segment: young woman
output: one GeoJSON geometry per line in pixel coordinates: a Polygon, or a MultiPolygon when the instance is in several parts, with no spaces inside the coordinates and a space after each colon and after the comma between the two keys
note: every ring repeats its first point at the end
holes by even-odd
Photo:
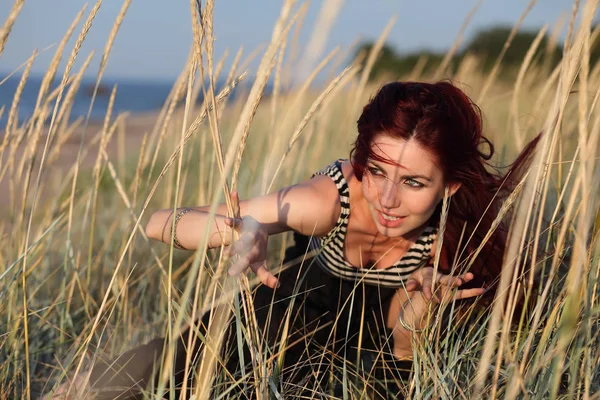
{"type": "MultiPolygon", "coordinates": [[[[196,249],[207,226],[210,230],[209,247],[229,246],[232,226],[240,235],[229,251],[239,257],[228,270],[234,276],[250,267],[262,282],[253,293],[256,320],[273,355],[282,339],[281,327],[291,311],[290,325],[285,338],[287,347],[278,382],[289,382],[289,393],[297,393],[298,387],[329,393],[339,390],[341,378],[335,365],[351,365],[355,374],[375,374],[379,379],[371,391],[381,397],[398,395],[379,373],[383,370],[396,371],[395,379],[406,377],[411,365],[413,336],[418,335],[429,321],[427,313],[440,301],[481,297],[492,298],[494,285],[500,274],[506,231],[500,225],[467,271],[455,266],[481,244],[507,194],[512,190],[539,138],[529,143],[505,175],[487,165],[495,149],[483,135],[480,110],[463,92],[450,83],[393,82],[383,86],[364,108],[358,122],[358,133],[349,160],[337,160],[307,180],[265,196],[239,201],[241,218],[228,219],[226,206],[219,206],[216,217],[209,216],[208,206],[155,211],[147,225],[147,235],[169,244],[173,233],[175,246],[190,250],[196,249]],[[288,249],[285,261],[302,260],[274,276],[267,266],[267,242],[271,235],[294,230],[295,245],[288,249]],[[450,198],[438,274],[434,273],[432,262],[439,243],[437,236],[444,195],[450,198]],[[175,232],[169,231],[175,217],[175,232]],[[388,367],[377,368],[387,361],[388,367]]],[[[108,396],[134,397],[153,384],[151,377],[163,348],[164,339],[157,339],[105,364],[97,364],[92,372],[91,385],[108,396]]],[[[247,344],[239,351],[233,323],[226,333],[222,352],[233,381],[241,382],[241,353],[248,364],[250,357],[247,344]]],[[[182,384],[186,352],[193,351],[195,360],[203,347],[200,339],[195,349],[186,349],[189,330],[183,334],[175,356],[175,388],[182,384]]],[[[205,315],[200,326],[207,325],[210,317],[205,315]]]]}

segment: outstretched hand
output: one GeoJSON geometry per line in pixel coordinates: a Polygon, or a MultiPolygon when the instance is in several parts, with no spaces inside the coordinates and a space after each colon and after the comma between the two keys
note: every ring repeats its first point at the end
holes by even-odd
{"type": "Polygon", "coordinates": [[[434,276],[434,267],[425,267],[419,269],[411,274],[410,278],[406,281],[405,286],[407,292],[413,292],[420,291],[426,300],[440,303],[443,301],[450,301],[468,298],[478,296],[485,293],[486,289],[482,288],[462,289],[454,290],[473,279],[474,275],[470,272],[456,276],[444,274],[438,271],[434,276]]]}
{"type": "Polygon", "coordinates": [[[422,329],[424,323],[431,304],[439,304],[443,302],[450,302],[456,300],[469,298],[481,295],[486,292],[486,288],[458,289],[462,285],[470,281],[475,277],[471,272],[456,276],[444,274],[438,271],[435,275],[433,267],[425,267],[413,272],[405,284],[404,290],[412,295],[404,303],[401,307],[401,313],[399,318],[402,318],[400,325],[406,329],[415,332],[422,329]]]}
{"type": "Polygon", "coordinates": [[[279,285],[279,281],[267,268],[267,261],[268,232],[264,229],[260,223],[250,216],[239,217],[239,198],[237,192],[233,191],[231,195],[232,201],[237,212],[235,217],[229,217],[225,218],[225,224],[233,229],[238,233],[239,237],[227,250],[227,255],[235,259],[228,271],[231,276],[236,276],[249,268],[254,271],[261,282],[269,287],[274,288],[279,285]]]}

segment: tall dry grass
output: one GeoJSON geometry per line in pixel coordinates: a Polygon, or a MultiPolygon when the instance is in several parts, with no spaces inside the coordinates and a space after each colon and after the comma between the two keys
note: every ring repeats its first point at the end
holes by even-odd
{"type": "MultiPolygon", "coordinates": [[[[76,14],[45,75],[33,117],[21,122],[16,118],[21,90],[0,110],[10,117],[0,143],[0,185],[5,205],[0,222],[0,349],[0,398],[30,398],[86,373],[98,357],[123,351],[156,336],[165,336],[171,352],[181,330],[215,305],[223,317],[212,325],[205,344],[208,349],[219,349],[228,316],[252,315],[251,289],[255,282],[251,276],[235,279],[223,274],[226,262],[219,251],[182,252],[149,241],[142,228],[153,209],[186,205],[227,203],[232,214],[236,211],[228,193],[234,188],[247,198],[303,179],[337,157],[347,157],[360,107],[380,84],[367,79],[377,53],[367,55],[366,68],[339,68],[347,56],[338,50],[326,56],[291,92],[280,90],[293,74],[298,32],[306,14],[306,4],[291,0],[284,1],[269,44],[261,55],[260,65],[250,80],[239,50],[230,71],[222,71],[223,61],[213,59],[212,2],[189,1],[194,47],[162,110],[149,118],[113,113],[109,105],[104,121],[70,120],[73,98],[92,59],[79,53],[101,1],[87,14],[62,75],[56,74],[68,40],[75,33],[87,10],[76,14]],[[249,86],[247,93],[229,100],[231,90],[245,81],[249,86]],[[227,77],[227,87],[217,94],[214,84],[223,72],[227,77]],[[312,82],[318,73],[328,73],[331,78],[320,88],[312,82]],[[278,83],[271,97],[263,94],[269,78],[278,83]],[[87,57],[79,72],[70,70],[78,57],[87,57]],[[205,102],[195,105],[193,100],[201,90],[205,102]],[[77,156],[65,161],[66,154],[75,149],[77,156]],[[60,85],[51,90],[51,82],[59,76],[60,85]]],[[[600,92],[600,67],[588,65],[592,20],[598,1],[575,3],[562,63],[551,72],[532,56],[540,42],[536,39],[514,82],[503,81],[501,56],[490,74],[482,73],[476,58],[467,56],[454,72],[444,62],[433,76],[422,76],[422,64],[409,77],[415,79],[451,78],[483,107],[487,133],[499,150],[498,163],[509,163],[527,140],[543,129],[543,141],[527,175],[501,210],[515,212],[497,301],[488,310],[462,325],[451,308],[437,318],[424,341],[414,344],[414,375],[404,394],[416,398],[600,398],[599,262],[600,114],[596,108],[600,92]],[[535,296],[533,313],[517,317],[518,326],[508,324],[519,291],[535,296]],[[450,334],[439,335],[449,325],[450,334]],[[525,264],[535,267],[523,273],[525,264]]],[[[253,342],[250,375],[258,397],[290,398],[299,390],[278,380],[280,347],[270,356],[254,323],[236,334],[253,342]]],[[[217,351],[206,351],[196,373],[196,398],[227,397],[237,388],[225,385],[217,351]]],[[[100,84],[112,45],[130,2],[125,1],[103,51],[96,87],[100,84]]],[[[279,267],[290,236],[282,235],[271,240],[270,266],[279,267]]],[[[360,379],[345,375],[346,398],[363,398],[367,392],[360,379]]],[[[0,33],[0,55],[23,3],[17,0],[0,33]]],[[[162,392],[173,375],[169,361],[162,367],[157,393],[162,392]]],[[[35,50],[21,72],[24,85],[37,54],[35,50]]],[[[455,263],[467,263],[478,254],[463,254],[455,263]]],[[[385,28],[374,50],[381,48],[390,26],[385,28]]],[[[336,10],[321,11],[330,21],[336,10]]],[[[315,392],[315,397],[327,397],[328,393],[315,392]]],[[[310,48],[323,48],[313,40],[310,48]]],[[[111,96],[120,96],[116,86],[111,96]]]]}

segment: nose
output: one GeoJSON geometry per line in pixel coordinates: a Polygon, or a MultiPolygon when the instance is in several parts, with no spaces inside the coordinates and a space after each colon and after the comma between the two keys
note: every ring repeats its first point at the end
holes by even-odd
{"type": "Polygon", "coordinates": [[[379,195],[379,199],[381,207],[385,209],[393,209],[399,207],[401,203],[400,194],[398,188],[394,182],[387,180],[380,190],[379,195]]]}

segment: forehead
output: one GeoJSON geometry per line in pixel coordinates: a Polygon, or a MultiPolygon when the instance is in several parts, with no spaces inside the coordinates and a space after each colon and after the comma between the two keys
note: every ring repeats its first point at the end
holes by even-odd
{"type": "Polygon", "coordinates": [[[442,172],[437,163],[437,159],[435,155],[417,142],[416,140],[408,140],[393,138],[386,135],[379,134],[374,137],[371,146],[371,150],[374,155],[398,164],[394,165],[387,164],[383,165],[387,170],[399,169],[408,170],[411,172],[433,176],[440,174],[442,172]]]}

